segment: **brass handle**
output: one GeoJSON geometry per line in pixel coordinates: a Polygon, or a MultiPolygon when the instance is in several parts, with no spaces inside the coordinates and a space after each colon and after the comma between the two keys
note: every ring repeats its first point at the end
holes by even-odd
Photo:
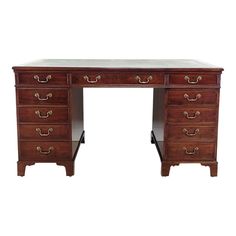
{"type": "Polygon", "coordinates": [[[188,112],[186,111],[183,112],[183,113],[186,119],[193,119],[198,118],[196,117],[200,115],[200,112],[198,111],[195,112],[193,116],[190,116],[188,112]]]}
{"type": "Polygon", "coordinates": [[[184,150],[186,155],[195,155],[196,153],[199,149],[198,147],[193,148],[190,152],[186,147],[183,147],[183,151],[184,150]]]}
{"type": "Polygon", "coordinates": [[[194,132],[191,133],[185,128],[182,130],[185,135],[191,137],[196,135],[201,131],[199,129],[195,129],[194,132]]]}
{"type": "Polygon", "coordinates": [[[198,76],[196,79],[196,80],[191,81],[191,78],[189,76],[185,76],[184,79],[190,84],[197,84],[201,79],[202,81],[202,76],[198,76]]]}
{"type": "Polygon", "coordinates": [[[47,132],[48,133],[42,133],[41,129],[40,128],[36,128],[36,132],[38,132],[41,137],[45,137],[49,136],[52,131],[53,133],[53,128],[49,128],[47,132]]]}
{"type": "Polygon", "coordinates": [[[47,155],[51,153],[54,149],[54,147],[52,147],[52,146],[48,148],[48,151],[43,151],[41,147],[40,146],[36,146],[38,147],[36,148],[39,153],[40,151],[40,154],[47,155]]]}
{"type": "Polygon", "coordinates": [[[153,78],[151,75],[146,78],[146,80],[142,80],[140,76],[137,75],[137,76],[135,77],[136,81],[137,79],[140,84],[146,84],[150,82],[150,80],[154,79],[153,78]]]}
{"type": "Polygon", "coordinates": [[[35,110],[35,114],[39,116],[38,117],[42,119],[46,119],[51,115],[53,114],[52,110],[49,111],[45,114],[47,115],[41,115],[41,113],[38,109],[36,112],[35,110]]]}
{"type": "Polygon", "coordinates": [[[39,94],[40,93],[35,93],[35,97],[40,101],[45,101],[52,97],[52,93],[48,93],[45,98],[41,98],[39,94]]]}
{"type": "Polygon", "coordinates": [[[48,81],[52,79],[52,76],[50,75],[46,76],[46,78],[44,79],[40,79],[40,77],[38,75],[34,75],[33,78],[39,82],[37,83],[48,83],[48,81]]]}
{"type": "Polygon", "coordinates": [[[95,79],[96,80],[92,80],[88,77],[90,76],[85,75],[83,78],[89,83],[97,83],[99,79],[100,80],[101,79],[101,75],[96,76],[95,79]]]}
{"type": "Polygon", "coordinates": [[[198,94],[194,97],[196,98],[190,98],[188,94],[184,94],[184,98],[188,100],[190,102],[194,102],[201,98],[203,96],[200,94],[198,94]]]}

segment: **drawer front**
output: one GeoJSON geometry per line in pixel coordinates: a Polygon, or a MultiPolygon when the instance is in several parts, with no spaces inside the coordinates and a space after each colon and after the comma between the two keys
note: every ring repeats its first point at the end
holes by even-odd
{"type": "Polygon", "coordinates": [[[30,140],[42,140],[40,141],[49,140],[70,140],[71,138],[71,136],[70,125],[48,125],[44,124],[46,125],[19,125],[18,129],[19,133],[19,139],[30,140]]]}
{"type": "Polygon", "coordinates": [[[164,74],[162,73],[144,72],[140,72],[134,73],[136,72],[131,72],[129,73],[120,73],[120,76],[119,74],[121,84],[130,84],[144,86],[153,85],[155,84],[160,85],[164,85],[164,74]]]}
{"type": "Polygon", "coordinates": [[[72,74],[72,78],[73,84],[77,84],[83,86],[96,86],[110,84],[119,84],[119,81],[118,74],[114,73],[102,73],[98,71],[90,72],[83,71],[85,72],[74,73],[72,74]]]}
{"type": "Polygon", "coordinates": [[[45,162],[51,162],[61,160],[71,160],[72,158],[72,146],[71,142],[31,142],[21,141],[20,144],[20,160],[30,161],[45,162]]]}
{"type": "Polygon", "coordinates": [[[110,85],[110,86],[114,85],[118,85],[120,86],[124,85],[129,85],[146,86],[155,84],[164,85],[164,74],[162,73],[149,73],[145,72],[137,73],[132,72],[132,73],[125,72],[115,73],[111,73],[89,72],[79,72],[81,73],[76,73],[72,74],[72,78],[73,84],[78,84],[82,86],[95,86],[110,85]]]}
{"type": "Polygon", "coordinates": [[[175,90],[168,90],[168,105],[197,105],[195,104],[204,105],[211,105],[218,104],[218,91],[217,89],[207,90],[204,89],[200,90],[179,90],[173,89],[175,90]]]}
{"type": "Polygon", "coordinates": [[[20,105],[67,105],[68,103],[68,90],[64,89],[17,89],[18,103],[20,105]]]}
{"type": "Polygon", "coordinates": [[[46,73],[40,72],[23,72],[18,74],[18,84],[21,85],[41,86],[58,85],[66,85],[68,84],[67,75],[66,73],[56,73],[44,72],[46,73]]]}
{"type": "Polygon", "coordinates": [[[68,108],[64,108],[46,107],[20,107],[18,109],[18,121],[21,122],[25,122],[44,123],[49,123],[64,122],[68,122],[69,120],[69,115],[68,108]]]}
{"type": "Polygon", "coordinates": [[[174,74],[170,74],[169,77],[169,82],[170,84],[183,85],[191,86],[200,85],[217,85],[217,75],[215,74],[210,74],[192,73],[176,73],[174,74]]]}
{"type": "Polygon", "coordinates": [[[166,157],[165,155],[166,160],[187,161],[191,162],[204,161],[211,161],[215,160],[215,147],[216,149],[215,143],[200,143],[194,142],[192,143],[167,143],[166,146],[166,157]]]}
{"type": "Polygon", "coordinates": [[[217,123],[218,111],[216,108],[178,108],[168,107],[167,112],[167,121],[170,123],[185,123],[189,124],[196,123],[217,123]]]}
{"type": "Polygon", "coordinates": [[[170,125],[166,127],[166,135],[168,140],[171,141],[179,141],[177,142],[184,141],[190,142],[193,141],[209,141],[214,142],[216,139],[217,133],[217,129],[216,127],[198,126],[200,125],[192,126],[178,126],[170,125]]]}

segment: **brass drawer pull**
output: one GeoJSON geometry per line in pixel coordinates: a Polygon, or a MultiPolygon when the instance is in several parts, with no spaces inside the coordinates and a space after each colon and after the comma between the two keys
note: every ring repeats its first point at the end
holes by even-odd
{"type": "Polygon", "coordinates": [[[184,94],[184,98],[188,100],[190,102],[194,102],[201,98],[203,96],[200,94],[198,94],[194,97],[196,98],[189,98],[189,95],[188,94],[184,94]]]}
{"type": "Polygon", "coordinates": [[[142,80],[140,76],[139,77],[138,75],[134,78],[139,81],[137,82],[141,84],[146,84],[150,82],[150,80],[154,79],[153,78],[151,75],[146,78],[146,80],[142,80]]]}
{"type": "Polygon", "coordinates": [[[36,113],[34,114],[38,115],[38,117],[42,119],[46,119],[51,115],[53,114],[52,110],[49,111],[45,114],[47,115],[41,115],[40,111],[38,110],[34,112],[36,113]]]}
{"type": "Polygon", "coordinates": [[[40,77],[38,75],[34,75],[33,78],[39,82],[37,83],[48,83],[48,81],[52,79],[52,76],[50,75],[46,76],[46,78],[44,79],[40,79],[40,77]]]}
{"type": "Polygon", "coordinates": [[[89,83],[93,83],[91,84],[99,82],[97,81],[101,79],[101,75],[96,76],[94,81],[93,79],[92,81],[89,77],[90,76],[85,75],[83,78],[89,83]]]}
{"type": "Polygon", "coordinates": [[[196,135],[201,131],[199,129],[195,129],[193,133],[189,133],[189,131],[185,128],[182,130],[185,135],[191,137],[196,135]]]}
{"type": "Polygon", "coordinates": [[[41,98],[39,94],[40,93],[35,93],[34,97],[35,96],[39,101],[45,101],[52,97],[52,93],[48,93],[45,98],[41,98]]]}
{"type": "Polygon", "coordinates": [[[202,81],[202,76],[198,76],[196,79],[196,80],[191,81],[191,78],[188,76],[184,76],[184,78],[188,83],[189,84],[197,84],[201,79],[202,81]]]}
{"type": "Polygon", "coordinates": [[[36,128],[36,132],[38,132],[41,137],[45,137],[49,136],[52,131],[53,133],[53,128],[49,128],[47,132],[48,133],[42,133],[41,129],[40,128],[36,128]]]}
{"type": "Polygon", "coordinates": [[[196,111],[193,116],[190,116],[188,112],[186,111],[183,112],[183,113],[186,119],[193,119],[197,118],[200,114],[200,111],[196,111]]]}
{"type": "Polygon", "coordinates": [[[52,147],[52,146],[48,148],[48,151],[43,151],[41,147],[40,146],[36,146],[38,147],[36,148],[39,153],[40,151],[40,154],[47,155],[51,153],[54,149],[54,147],[52,147]]]}
{"type": "Polygon", "coordinates": [[[183,147],[183,151],[184,150],[186,155],[195,155],[196,153],[199,149],[198,147],[193,148],[191,151],[187,151],[189,150],[185,147],[183,147]]]}

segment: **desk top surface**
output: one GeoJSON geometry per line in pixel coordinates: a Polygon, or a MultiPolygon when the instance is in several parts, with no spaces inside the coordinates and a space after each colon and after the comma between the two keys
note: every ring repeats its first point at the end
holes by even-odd
{"type": "Polygon", "coordinates": [[[105,69],[201,69],[218,70],[223,70],[222,68],[203,62],[195,60],[189,59],[46,59],[42,60],[39,60],[13,67],[13,69],[32,68],[59,68],[57,69],[77,68],[81,69],[82,68],[105,69]]]}

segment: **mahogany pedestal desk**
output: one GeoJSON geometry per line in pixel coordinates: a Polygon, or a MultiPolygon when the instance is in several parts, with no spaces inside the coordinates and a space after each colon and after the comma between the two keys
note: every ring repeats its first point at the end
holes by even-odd
{"type": "Polygon", "coordinates": [[[183,163],[199,163],[205,166],[209,166],[211,176],[217,176],[217,135],[219,100],[220,79],[223,69],[194,60],[60,60],[54,60],[48,59],[13,67],[15,73],[17,113],[18,141],[18,151],[19,155],[18,166],[18,176],[25,176],[25,166],[43,162],[47,163],[51,162],[65,166],[67,176],[74,176],[74,163],[80,144],[84,142],[83,111],[83,87],[136,87],[153,88],[153,127],[151,133],[151,141],[157,148],[161,161],[161,176],[168,176],[171,166],[183,163]]]}

